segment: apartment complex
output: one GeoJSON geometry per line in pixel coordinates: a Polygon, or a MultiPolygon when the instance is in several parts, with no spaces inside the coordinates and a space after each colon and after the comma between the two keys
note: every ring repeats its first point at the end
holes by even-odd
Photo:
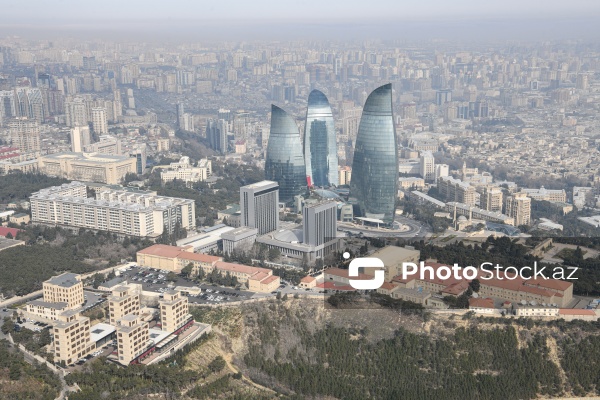
{"type": "Polygon", "coordinates": [[[147,322],[142,321],[140,315],[128,314],[117,321],[116,331],[117,343],[118,360],[122,365],[127,365],[147,349],[149,342],[149,327],[147,322]]]}
{"type": "Polygon", "coordinates": [[[185,325],[192,317],[189,313],[187,297],[183,296],[177,291],[171,290],[164,293],[164,298],[159,301],[159,306],[160,318],[163,331],[173,332],[185,325]]]}
{"type": "Polygon", "coordinates": [[[80,275],[72,273],[65,273],[51,278],[43,283],[43,297],[45,302],[50,303],[62,303],[66,304],[66,308],[71,309],[79,308],[84,302],[83,284],[80,275]]]}
{"type": "Polygon", "coordinates": [[[32,222],[65,226],[75,228],[83,228],[106,231],[139,237],[154,237],[162,234],[165,227],[171,233],[178,222],[182,228],[190,230],[195,228],[195,204],[193,200],[158,196],[149,192],[139,192],[128,190],[101,188],[96,191],[96,199],[87,197],[87,186],[79,181],[41,190],[33,194],[30,198],[32,217],[32,222]]]}
{"type": "Polygon", "coordinates": [[[440,177],[438,181],[438,188],[441,196],[447,201],[460,203],[474,206],[476,203],[475,188],[460,180],[447,176],[445,177],[440,177]]]}
{"type": "Polygon", "coordinates": [[[138,315],[140,314],[140,295],[136,292],[132,286],[120,285],[112,290],[112,295],[108,298],[109,310],[109,323],[112,325],[116,325],[120,319],[129,314],[138,315]]]}
{"type": "Polygon", "coordinates": [[[10,138],[12,145],[17,148],[23,153],[34,152],[40,152],[40,128],[38,122],[34,120],[30,120],[26,118],[18,118],[10,121],[8,125],[9,128],[10,138]]]}
{"type": "Polygon", "coordinates": [[[479,188],[480,196],[480,208],[489,211],[498,212],[502,212],[503,206],[503,194],[502,190],[498,187],[488,185],[483,187],[479,188]]]}
{"type": "Polygon", "coordinates": [[[41,172],[50,176],[61,177],[72,180],[77,180],[110,184],[120,184],[127,173],[136,173],[136,159],[126,156],[113,155],[94,153],[69,153],[65,152],[46,155],[38,158],[38,167],[41,172]]]}
{"type": "Polygon", "coordinates": [[[53,344],[54,358],[55,362],[63,362],[68,365],[87,355],[96,349],[96,344],[91,340],[90,329],[90,319],[81,315],[80,312],[73,310],[67,310],[57,316],[57,321],[53,327],[53,332],[54,340],[53,344]]]}
{"type": "Polygon", "coordinates": [[[543,186],[539,189],[527,189],[525,188],[521,189],[521,192],[526,193],[527,196],[535,200],[540,201],[546,201],[553,202],[562,203],[566,202],[566,193],[564,189],[559,190],[545,189],[543,186]]]}
{"type": "Polygon", "coordinates": [[[506,214],[509,216],[514,218],[514,225],[517,226],[526,225],[530,225],[531,221],[531,198],[528,197],[526,193],[520,192],[522,193],[516,193],[511,195],[506,198],[505,206],[506,214]]]}

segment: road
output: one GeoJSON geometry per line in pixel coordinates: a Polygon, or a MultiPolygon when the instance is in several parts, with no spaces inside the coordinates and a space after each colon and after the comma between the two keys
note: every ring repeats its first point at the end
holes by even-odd
{"type": "Polygon", "coordinates": [[[399,238],[415,238],[424,237],[429,233],[426,227],[419,222],[402,216],[396,216],[394,223],[395,228],[396,227],[403,225],[409,228],[405,230],[391,230],[372,228],[358,225],[343,223],[338,223],[338,229],[341,231],[345,231],[354,234],[362,234],[363,237],[384,238],[398,237],[399,238]]]}

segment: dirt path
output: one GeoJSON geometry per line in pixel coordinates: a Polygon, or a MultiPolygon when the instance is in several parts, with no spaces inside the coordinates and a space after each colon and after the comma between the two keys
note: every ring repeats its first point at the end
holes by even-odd
{"type": "MultiPolygon", "coordinates": [[[[223,351],[222,346],[215,346],[215,350],[218,354],[222,356],[225,361],[228,368],[234,373],[238,373],[240,372],[237,367],[233,363],[233,356],[231,353],[223,351]]],[[[261,385],[253,381],[249,378],[242,374],[242,380],[258,389],[266,391],[273,394],[277,394],[275,391],[267,387],[261,385]]]]}

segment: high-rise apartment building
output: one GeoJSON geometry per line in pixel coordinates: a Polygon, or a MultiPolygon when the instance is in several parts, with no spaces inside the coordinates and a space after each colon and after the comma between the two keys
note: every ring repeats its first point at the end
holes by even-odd
{"type": "Polygon", "coordinates": [[[163,299],[159,301],[159,306],[160,318],[163,331],[173,332],[180,328],[190,321],[192,317],[189,313],[187,297],[182,296],[180,292],[173,290],[169,290],[164,293],[163,299]]]}
{"type": "Polygon", "coordinates": [[[489,211],[502,212],[503,202],[503,193],[501,189],[497,187],[493,186],[485,186],[479,189],[480,195],[480,208],[484,209],[489,211]]]}
{"type": "Polygon", "coordinates": [[[435,177],[435,160],[433,155],[431,151],[422,151],[419,159],[420,165],[420,175],[424,180],[429,182],[434,181],[435,177]]]}
{"type": "Polygon", "coordinates": [[[277,230],[279,226],[279,212],[278,208],[279,198],[279,186],[277,182],[269,181],[263,181],[244,186],[240,188],[240,197],[241,225],[245,227],[249,227],[258,229],[258,234],[261,235],[277,230]]]}
{"type": "Polygon", "coordinates": [[[210,118],[207,122],[206,131],[206,136],[209,143],[209,147],[218,152],[222,154],[226,154],[228,150],[228,125],[227,120],[221,119],[214,121],[210,118]]]}
{"type": "Polygon", "coordinates": [[[265,178],[279,183],[279,197],[282,202],[288,203],[293,201],[294,196],[305,193],[307,188],[306,171],[300,136],[296,123],[292,117],[282,109],[272,104],[270,134],[267,149],[265,168],[265,178]]]}
{"type": "Polygon", "coordinates": [[[449,174],[449,165],[445,164],[436,164],[435,167],[435,182],[438,182],[439,178],[443,177],[447,177],[449,174]]]}
{"type": "Polygon", "coordinates": [[[102,107],[95,107],[91,109],[92,121],[92,125],[95,133],[101,135],[108,134],[108,129],[106,109],[102,107]]]}
{"type": "Polygon", "coordinates": [[[442,197],[447,201],[460,203],[468,205],[475,205],[476,201],[475,188],[467,183],[463,182],[460,180],[449,176],[445,177],[441,177],[438,181],[438,189],[442,197]]]}
{"type": "Polygon", "coordinates": [[[357,137],[352,168],[352,180],[350,184],[350,197],[355,199],[360,216],[380,219],[387,223],[392,223],[395,213],[395,205],[397,196],[398,176],[398,162],[397,141],[392,110],[392,84],[386,84],[373,91],[366,100],[357,137]]]}
{"type": "Polygon", "coordinates": [[[309,94],[304,137],[304,155],[306,167],[306,174],[309,185],[314,186],[338,186],[338,173],[337,175],[338,164],[337,147],[334,122],[332,112],[327,97],[320,91],[314,90],[309,94]]]}
{"type": "Polygon", "coordinates": [[[86,126],[79,126],[71,128],[71,151],[80,153],[85,151],[85,148],[91,144],[91,136],[89,126],[85,125],[86,126]]]}
{"type": "Polygon", "coordinates": [[[26,118],[18,118],[10,121],[8,125],[9,127],[10,137],[12,145],[17,148],[23,153],[30,152],[39,152],[41,148],[40,145],[40,130],[38,122],[34,120],[30,120],[26,118]]]}
{"type": "Polygon", "coordinates": [[[531,198],[525,193],[515,193],[506,198],[505,205],[505,214],[510,217],[514,218],[514,225],[517,226],[526,225],[530,225],[531,221],[531,198]]]}
{"type": "Polygon", "coordinates": [[[81,98],[76,98],[65,102],[65,109],[66,125],[70,127],[83,126],[88,124],[87,111],[85,101],[81,98]]]}

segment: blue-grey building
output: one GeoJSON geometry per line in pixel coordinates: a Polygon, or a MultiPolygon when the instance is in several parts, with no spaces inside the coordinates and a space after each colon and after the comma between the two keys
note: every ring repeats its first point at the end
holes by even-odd
{"type": "Polygon", "coordinates": [[[374,90],[367,99],[363,110],[356,141],[352,170],[352,178],[350,184],[350,198],[355,201],[357,214],[363,217],[379,219],[389,224],[393,222],[397,195],[398,175],[398,164],[397,141],[392,111],[392,84],[387,84],[374,90]]]}
{"type": "Polygon", "coordinates": [[[282,109],[272,104],[270,135],[268,141],[265,168],[265,178],[279,183],[279,197],[280,201],[288,203],[293,201],[294,196],[305,193],[307,188],[306,170],[299,131],[296,123],[292,117],[282,109]]]}
{"type": "Polygon", "coordinates": [[[334,121],[330,105],[326,96],[320,90],[314,90],[309,94],[304,139],[304,152],[306,167],[306,174],[309,185],[322,187],[338,185],[338,160],[334,121]]]}

